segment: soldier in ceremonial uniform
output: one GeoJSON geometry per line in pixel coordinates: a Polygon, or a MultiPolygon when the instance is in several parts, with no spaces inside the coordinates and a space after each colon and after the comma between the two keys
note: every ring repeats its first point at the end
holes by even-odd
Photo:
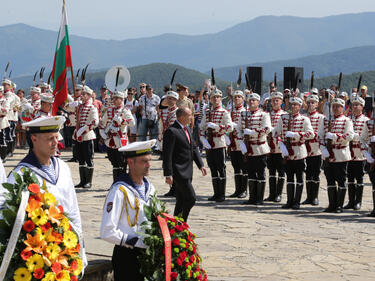
{"type": "Polygon", "coordinates": [[[233,124],[229,112],[224,109],[221,104],[222,98],[222,92],[218,89],[213,89],[210,95],[210,105],[206,107],[200,126],[200,139],[203,145],[207,150],[207,162],[211,172],[214,195],[207,200],[212,201],[221,202],[225,200],[226,180],[225,152],[226,148],[225,134],[233,131],[233,124]]]}
{"type": "Polygon", "coordinates": [[[96,137],[94,130],[94,128],[98,126],[99,120],[97,109],[95,107],[92,103],[92,97],[93,91],[88,86],[84,86],[81,96],[80,101],[76,101],[69,104],[70,107],[78,107],[76,119],[76,129],[74,132],[73,137],[77,142],[79,166],[80,179],[80,183],[75,186],[76,187],[91,188],[94,168],[93,157],[94,152],[93,141],[96,137]]]}
{"type": "Polygon", "coordinates": [[[352,109],[351,107],[352,114],[351,118],[353,123],[353,127],[354,131],[353,138],[350,144],[350,147],[352,159],[348,164],[348,192],[349,200],[348,204],[343,209],[351,209],[358,210],[361,208],[363,191],[364,183],[363,184],[364,171],[366,160],[364,153],[369,139],[369,135],[368,124],[369,118],[363,115],[363,109],[365,104],[365,100],[358,96],[357,96],[352,99],[352,109]]]}
{"type": "MultiPolygon", "coordinates": [[[[82,229],[80,213],[78,203],[70,170],[67,164],[58,158],[54,157],[58,144],[58,131],[62,126],[66,119],[62,116],[55,116],[53,117],[43,117],[24,123],[30,134],[31,142],[30,150],[27,156],[21,161],[9,176],[8,182],[12,184],[15,183],[13,172],[21,174],[24,167],[31,169],[36,176],[40,185],[45,181],[48,192],[53,194],[63,208],[66,215],[70,220],[70,224],[78,235],[81,246],[81,255],[84,265],[88,265],[84,250],[84,245],[82,235],[82,229]]],[[[1,197],[0,206],[4,205],[4,198],[3,193],[7,192],[2,186],[0,189],[1,197]]]]}
{"type": "Polygon", "coordinates": [[[101,238],[112,244],[116,244],[113,251],[112,262],[114,273],[114,280],[117,281],[129,280],[134,281],[143,281],[144,279],[140,272],[140,265],[137,257],[146,247],[139,232],[141,231],[140,225],[147,220],[144,210],[144,206],[149,206],[151,202],[150,197],[155,194],[155,188],[146,177],[149,173],[151,162],[152,147],[156,144],[156,139],[142,142],[134,142],[118,150],[125,153],[129,169],[129,174],[123,173],[111,187],[104,204],[100,234],[101,238]]]}
{"type": "Polygon", "coordinates": [[[37,110],[40,108],[41,101],[40,99],[41,89],[39,87],[35,87],[33,85],[30,89],[31,103],[32,107],[37,110]]]}
{"type": "Polygon", "coordinates": [[[112,102],[113,106],[107,109],[102,118],[100,126],[100,134],[104,141],[107,148],[108,159],[109,159],[112,165],[113,169],[113,180],[115,181],[122,172],[126,172],[126,167],[124,159],[123,154],[118,151],[119,148],[126,145],[128,141],[127,131],[126,133],[127,126],[133,126],[135,123],[134,119],[130,111],[124,106],[123,102],[126,95],[124,92],[119,91],[115,91],[112,96],[112,102]]]}
{"type": "Polygon", "coordinates": [[[5,98],[4,93],[4,87],[0,85],[0,155],[2,160],[4,161],[7,155],[7,148],[5,136],[5,129],[10,126],[7,118],[7,113],[9,110],[9,103],[7,99],[5,98]]]}
{"type": "Polygon", "coordinates": [[[246,204],[251,204],[262,205],[263,201],[266,181],[265,180],[266,157],[270,150],[267,141],[267,137],[271,130],[271,123],[269,114],[259,108],[260,100],[260,96],[256,93],[251,93],[248,97],[248,109],[241,112],[240,119],[238,123],[240,135],[243,140],[241,144],[241,150],[247,159],[245,162],[248,174],[249,196],[249,200],[244,203],[246,204]]]}
{"type": "Polygon", "coordinates": [[[334,119],[331,121],[329,117],[325,117],[325,123],[320,133],[321,145],[321,149],[323,158],[328,159],[324,168],[324,172],[326,177],[329,205],[325,210],[325,212],[334,212],[341,213],[345,197],[346,189],[347,165],[351,158],[349,143],[353,138],[353,124],[350,118],[343,115],[345,103],[342,99],[334,98],[331,103],[334,119]]]}
{"type": "Polygon", "coordinates": [[[51,116],[52,105],[53,105],[54,100],[54,96],[51,94],[50,94],[45,93],[41,94],[41,105],[39,110],[34,110],[34,111],[32,115],[32,119],[34,119],[39,118],[44,116],[45,117],[51,116]]]}
{"type": "Polygon", "coordinates": [[[240,90],[236,90],[233,95],[233,110],[231,107],[230,110],[231,118],[233,123],[234,129],[232,133],[230,133],[230,157],[234,172],[235,192],[228,197],[235,198],[233,197],[241,198],[245,198],[247,195],[247,185],[248,177],[243,155],[241,151],[240,145],[242,140],[239,136],[241,133],[241,126],[238,126],[240,119],[241,113],[246,110],[244,106],[244,93],[240,90]]]}
{"type": "Polygon", "coordinates": [[[319,97],[314,94],[310,94],[307,98],[308,111],[307,116],[310,120],[312,127],[314,131],[314,138],[306,141],[305,143],[306,145],[308,155],[306,159],[306,192],[307,196],[306,200],[301,203],[303,204],[310,204],[315,206],[319,204],[318,198],[320,182],[320,171],[322,163],[320,145],[319,133],[321,128],[324,127],[324,115],[319,113],[317,109],[319,102],[319,97]]]}
{"type": "Polygon", "coordinates": [[[163,109],[160,111],[159,124],[159,128],[158,145],[160,150],[162,150],[163,144],[163,135],[166,130],[176,121],[176,112],[178,108],[176,104],[179,97],[177,93],[173,91],[168,91],[165,97],[167,105],[167,108],[163,109]]]}
{"type": "Polygon", "coordinates": [[[272,129],[268,136],[268,144],[270,148],[270,152],[267,157],[267,167],[269,171],[269,195],[264,201],[269,201],[280,202],[283,190],[285,179],[285,169],[280,149],[278,143],[277,138],[274,138],[273,135],[274,128],[277,126],[278,122],[282,115],[287,114],[284,110],[280,109],[283,102],[283,94],[280,92],[271,92],[271,101],[272,109],[270,113],[271,125],[272,129]],[[278,175],[276,177],[276,171],[278,175]]]}
{"type": "Polygon", "coordinates": [[[286,160],[285,168],[287,176],[287,203],[281,207],[284,208],[288,208],[299,209],[304,184],[303,179],[303,173],[305,169],[305,159],[307,156],[307,151],[305,141],[314,138],[314,132],[309,118],[300,114],[300,110],[304,101],[298,97],[290,97],[291,112],[290,114],[282,115],[274,131],[274,136],[279,139],[279,146],[283,156],[286,160]],[[296,185],[295,181],[294,177],[296,177],[296,185]]]}

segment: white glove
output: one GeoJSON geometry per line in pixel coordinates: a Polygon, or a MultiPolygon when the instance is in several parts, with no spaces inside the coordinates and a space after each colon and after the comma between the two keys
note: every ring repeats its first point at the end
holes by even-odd
{"type": "Polygon", "coordinates": [[[364,156],[369,164],[370,164],[374,163],[374,159],[368,151],[364,151],[364,156]]]}
{"type": "Polygon", "coordinates": [[[116,126],[111,125],[109,129],[110,132],[113,133],[117,133],[118,132],[120,128],[118,127],[114,127],[116,126]]]}
{"type": "Polygon", "coordinates": [[[77,107],[81,104],[83,103],[80,101],[74,101],[67,104],[69,105],[67,106],[72,107],[77,107]]]}
{"type": "Polygon", "coordinates": [[[100,130],[99,131],[100,135],[103,139],[107,139],[108,137],[104,130],[102,129],[100,130]]]}
{"type": "Polygon", "coordinates": [[[244,142],[243,141],[240,143],[240,147],[242,154],[246,154],[247,152],[247,148],[244,142]]]}
{"type": "Polygon", "coordinates": [[[324,146],[320,146],[321,152],[322,152],[322,156],[324,159],[329,158],[330,155],[326,147],[324,146]]]}
{"type": "Polygon", "coordinates": [[[256,134],[256,131],[251,129],[245,128],[244,131],[244,135],[247,135],[252,136],[256,134]]]}
{"type": "Polygon", "coordinates": [[[231,143],[231,141],[228,135],[224,135],[225,137],[225,141],[227,146],[229,146],[231,143]]]}
{"type": "Polygon", "coordinates": [[[290,138],[295,138],[299,136],[299,134],[295,132],[289,131],[287,131],[285,137],[290,138]]]}
{"type": "Polygon", "coordinates": [[[375,142],[375,136],[371,136],[370,141],[371,142],[375,142]]]}
{"type": "Polygon", "coordinates": [[[335,140],[336,135],[330,132],[327,132],[325,137],[326,139],[335,140]]]}
{"type": "Polygon", "coordinates": [[[87,131],[87,126],[84,126],[82,127],[78,130],[76,135],[77,137],[77,138],[81,136],[85,133],[87,133],[86,129],[87,131]]]}
{"type": "Polygon", "coordinates": [[[235,122],[233,122],[230,124],[234,127],[232,128],[235,128],[239,125],[235,122]]]}
{"type": "Polygon", "coordinates": [[[22,110],[24,111],[33,112],[34,110],[33,106],[29,103],[26,103],[22,104],[22,110]]]}
{"type": "Polygon", "coordinates": [[[279,142],[279,147],[284,158],[285,158],[289,156],[289,154],[288,150],[283,142],[279,142]]]}
{"type": "Polygon", "coordinates": [[[204,148],[209,149],[211,149],[211,146],[205,137],[201,136],[200,139],[200,140],[202,143],[204,147],[204,148]]]}
{"type": "Polygon", "coordinates": [[[353,135],[353,139],[351,140],[355,141],[358,141],[359,139],[359,134],[358,133],[354,133],[353,135]]]}
{"type": "Polygon", "coordinates": [[[220,129],[219,125],[216,124],[211,122],[208,122],[207,124],[207,128],[209,128],[213,129],[217,131],[220,129]]]}
{"type": "Polygon", "coordinates": [[[116,115],[115,117],[114,115],[113,122],[117,122],[119,125],[121,123],[122,119],[119,115],[116,115]]]}

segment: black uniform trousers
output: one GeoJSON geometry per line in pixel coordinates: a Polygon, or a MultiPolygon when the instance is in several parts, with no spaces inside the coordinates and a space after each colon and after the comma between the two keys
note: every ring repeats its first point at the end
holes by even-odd
{"type": "Polygon", "coordinates": [[[173,179],[176,195],[176,203],[174,211],[174,215],[178,216],[182,213],[182,217],[186,222],[190,211],[195,204],[196,200],[196,195],[194,189],[192,185],[192,179],[186,179],[174,176],[173,179]]]}
{"type": "Polygon", "coordinates": [[[261,155],[259,156],[250,156],[248,157],[246,165],[248,174],[248,179],[251,180],[264,181],[265,179],[266,158],[266,155],[261,155]]]}
{"type": "Polygon", "coordinates": [[[233,167],[235,176],[237,173],[237,175],[243,173],[241,174],[246,174],[247,172],[245,164],[243,155],[241,151],[231,151],[230,154],[231,163],[233,167]]]}
{"type": "Polygon", "coordinates": [[[368,170],[368,174],[371,182],[372,184],[372,192],[375,192],[375,169],[371,170],[370,167],[368,170]]]}
{"type": "Polygon", "coordinates": [[[339,188],[345,189],[346,188],[345,184],[347,175],[347,162],[336,162],[338,163],[328,162],[330,163],[325,163],[324,168],[324,173],[326,177],[328,187],[329,186],[336,186],[336,181],[339,188]]]}
{"type": "Polygon", "coordinates": [[[357,184],[363,184],[364,170],[365,165],[366,161],[350,161],[349,163],[348,161],[347,172],[348,183],[355,183],[356,180],[357,184]]]}
{"type": "Polygon", "coordinates": [[[94,154],[93,140],[89,140],[87,141],[77,142],[78,157],[79,165],[82,166],[93,167],[93,152],[94,154]]]}
{"type": "Polygon", "coordinates": [[[320,174],[322,161],[321,156],[312,156],[306,158],[306,181],[309,182],[309,181],[318,182],[320,181],[320,174]]]}
{"type": "Polygon", "coordinates": [[[5,132],[5,128],[1,130],[0,131],[0,146],[4,146],[2,147],[6,146],[5,132]]]}
{"type": "Polygon", "coordinates": [[[140,272],[140,264],[138,260],[138,256],[143,249],[137,248],[132,248],[134,249],[123,247],[116,245],[113,250],[112,263],[113,268],[114,272],[114,281],[144,281],[144,277],[140,272]]]}
{"type": "Polygon", "coordinates": [[[267,157],[267,167],[269,170],[269,176],[277,177],[276,176],[276,172],[278,173],[278,177],[282,179],[285,175],[285,167],[283,161],[283,159],[281,153],[272,153],[274,154],[269,154],[267,157]]]}
{"type": "MultiPolygon", "coordinates": [[[[66,147],[70,147],[73,146],[73,142],[74,140],[72,138],[75,128],[76,127],[70,126],[65,126],[64,129],[65,145],[66,147]]],[[[74,158],[74,155],[73,156],[74,158]]]]}
{"type": "Polygon", "coordinates": [[[207,150],[207,162],[210,169],[212,178],[218,178],[218,177],[222,178],[226,178],[226,174],[225,155],[225,148],[218,148],[216,149],[211,149],[207,150]]]}
{"type": "Polygon", "coordinates": [[[297,184],[303,184],[303,174],[305,170],[305,159],[302,159],[298,160],[287,160],[285,167],[287,178],[287,183],[294,183],[294,176],[296,179],[297,184]]]}
{"type": "Polygon", "coordinates": [[[125,173],[126,171],[126,164],[123,153],[118,151],[118,149],[115,149],[107,147],[107,152],[108,158],[114,168],[119,168],[124,170],[125,173]]]}

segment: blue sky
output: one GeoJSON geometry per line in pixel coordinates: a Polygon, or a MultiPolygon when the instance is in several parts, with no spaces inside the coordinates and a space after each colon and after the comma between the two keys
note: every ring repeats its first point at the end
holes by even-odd
{"type": "MultiPolygon", "coordinates": [[[[68,8],[68,17],[71,34],[81,35],[93,38],[112,39],[120,39],[135,38],[158,35],[165,33],[198,34],[217,32],[241,22],[247,21],[262,15],[289,15],[305,17],[320,17],[348,13],[375,11],[375,0],[315,0],[311,1],[301,0],[235,0],[229,1],[225,0],[156,0],[66,0],[68,8]]],[[[1,9],[0,26],[16,23],[24,23],[46,29],[57,30],[60,23],[62,0],[13,0],[4,2],[1,9]]]]}

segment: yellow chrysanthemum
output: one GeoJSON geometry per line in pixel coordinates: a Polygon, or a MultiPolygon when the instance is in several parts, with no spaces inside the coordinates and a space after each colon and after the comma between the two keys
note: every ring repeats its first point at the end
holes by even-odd
{"type": "Polygon", "coordinates": [[[73,274],[77,276],[82,272],[83,267],[83,263],[81,259],[82,258],[78,258],[76,259],[77,263],[77,269],[73,271],[73,274]]]}
{"type": "Polygon", "coordinates": [[[34,223],[39,226],[39,225],[43,225],[48,222],[48,217],[44,211],[44,210],[40,208],[38,209],[37,209],[32,212],[32,216],[31,218],[34,223]]]}
{"type": "Polygon", "coordinates": [[[34,272],[35,270],[39,268],[43,268],[44,264],[44,262],[42,256],[38,254],[35,254],[29,258],[26,262],[26,265],[27,267],[30,272],[34,272]]]}
{"type": "Polygon", "coordinates": [[[45,235],[43,233],[42,229],[39,227],[38,226],[35,230],[37,235],[38,233],[40,235],[40,239],[43,240],[45,239],[45,235]]]}
{"type": "Polygon", "coordinates": [[[57,201],[55,197],[51,193],[45,192],[44,195],[44,200],[45,204],[49,206],[54,205],[56,205],[57,201]]]}
{"type": "Polygon", "coordinates": [[[65,270],[64,270],[60,271],[60,272],[56,274],[56,280],[61,281],[70,281],[70,275],[69,271],[65,270]]]}
{"type": "Polygon", "coordinates": [[[55,273],[51,272],[49,272],[45,274],[45,277],[40,281],[54,281],[56,280],[56,276],[55,273]]]}
{"type": "Polygon", "coordinates": [[[64,233],[63,238],[63,242],[66,247],[66,248],[70,249],[75,248],[78,242],[77,236],[74,232],[70,231],[68,231],[64,233]]]}
{"type": "Polygon", "coordinates": [[[13,275],[15,281],[30,281],[32,277],[32,276],[28,269],[24,267],[20,267],[22,268],[19,268],[15,271],[14,276],[13,275]]]}
{"type": "Polygon", "coordinates": [[[68,231],[69,229],[69,219],[65,217],[61,220],[60,225],[62,228],[63,226],[64,231],[68,231]]]}
{"type": "Polygon", "coordinates": [[[58,256],[60,251],[60,248],[57,244],[51,243],[47,246],[46,250],[46,254],[47,252],[48,257],[51,261],[55,260],[58,256]]]}

